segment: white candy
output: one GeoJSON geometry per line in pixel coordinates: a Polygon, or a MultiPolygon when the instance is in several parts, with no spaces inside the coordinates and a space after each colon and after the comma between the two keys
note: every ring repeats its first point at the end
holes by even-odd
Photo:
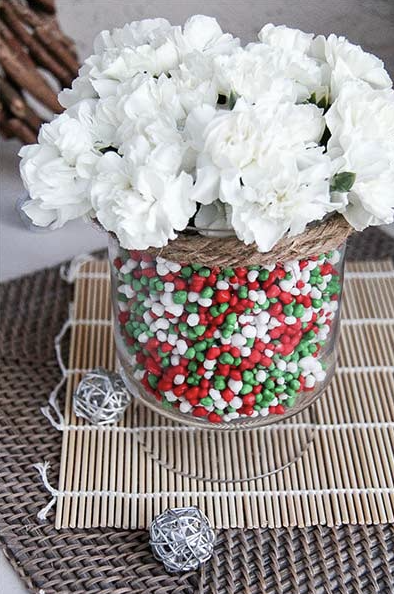
{"type": "Polygon", "coordinates": [[[228,421],[230,421],[234,419],[239,418],[239,413],[235,412],[230,412],[232,413],[227,413],[227,414],[223,416],[223,420],[227,422],[228,421]]]}
{"type": "Polygon", "coordinates": [[[170,271],[174,273],[179,272],[179,269],[180,271],[182,267],[180,264],[173,262],[171,262],[167,261],[167,267],[168,267],[170,271]]]}
{"type": "Polygon", "coordinates": [[[139,381],[143,378],[145,374],[145,370],[142,370],[138,369],[134,371],[134,378],[138,381],[139,381]]]}
{"type": "Polygon", "coordinates": [[[217,400],[221,398],[221,393],[220,391],[213,388],[212,387],[209,391],[209,395],[215,400],[217,400]]]}
{"type": "Polygon", "coordinates": [[[153,320],[153,319],[150,314],[149,311],[145,311],[143,315],[143,319],[146,324],[150,325],[150,324],[153,320]]]}
{"type": "Polygon", "coordinates": [[[174,291],[175,287],[174,283],[169,282],[165,282],[164,285],[164,291],[172,293],[174,291]]]}
{"type": "Polygon", "coordinates": [[[224,410],[228,405],[228,403],[223,399],[221,398],[215,401],[215,408],[219,409],[220,410],[224,410]]]}
{"type": "Polygon", "coordinates": [[[210,370],[214,368],[216,364],[216,360],[214,359],[205,359],[203,363],[204,368],[208,370],[210,370]]]}
{"type": "Polygon", "coordinates": [[[210,307],[212,304],[212,300],[209,298],[199,298],[197,302],[199,302],[197,303],[203,307],[210,307]]]}
{"type": "Polygon", "coordinates": [[[168,334],[167,339],[167,341],[170,345],[175,346],[177,341],[177,335],[175,334],[168,334]]]}
{"type": "Polygon", "coordinates": [[[313,308],[307,308],[304,313],[302,317],[300,318],[301,322],[308,322],[312,319],[313,313],[313,308]]]}
{"type": "Polygon", "coordinates": [[[129,309],[129,308],[128,304],[122,301],[119,301],[118,304],[118,309],[121,311],[128,311],[129,309]]]}
{"type": "Polygon", "coordinates": [[[304,283],[308,282],[310,279],[310,274],[308,270],[304,269],[301,273],[301,279],[304,283]]]}
{"type": "Polygon", "coordinates": [[[247,273],[247,277],[248,281],[253,282],[257,279],[259,275],[259,271],[257,270],[251,270],[247,273]]]}
{"type": "Polygon", "coordinates": [[[233,408],[237,409],[241,408],[243,404],[243,400],[240,397],[236,396],[230,401],[230,404],[233,408]]]}
{"type": "Polygon", "coordinates": [[[261,339],[263,337],[267,334],[268,329],[268,325],[261,325],[257,326],[256,325],[257,332],[256,336],[261,339]]]}
{"type": "Polygon", "coordinates": [[[164,330],[168,329],[170,325],[169,321],[165,318],[158,318],[156,321],[156,327],[159,329],[164,330]]]}
{"type": "Polygon", "coordinates": [[[292,325],[296,323],[297,322],[297,318],[294,316],[286,316],[284,322],[288,325],[292,325]]]}
{"type": "Polygon", "coordinates": [[[248,293],[248,299],[252,301],[257,302],[259,297],[258,292],[254,290],[250,290],[248,293]]]}
{"type": "Polygon", "coordinates": [[[148,335],[144,332],[138,336],[138,342],[143,343],[147,343],[149,339],[148,335]]]}
{"type": "Polygon", "coordinates": [[[157,263],[156,268],[157,274],[160,276],[164,276],[168,274],[169,270],[165,264],[163,263],[164,264],[157,263]]]}
{"type": "Polygon", "coordinates": [[[276,366],[280,371],[284,371],[288,368],[287,367],[286,361],[285,361],[281,359],[276,362],[276,366]]]}
{"type": "Polygon", "coordinates": [[[267,299],[266,294],[264,290],[261,290],[257,291],[258,295],[257,302],[260,306],[261,305],[265,303],[267,299]]]}
{"type": "Polygon", "coordinates": [[[231,337],[229,338],[224,338],[222,335],[221,338],[221,344],[226,345],[230,345],[231,343],[231,337]]]}
{"type": "Polygon", "coordinates": [[[142,261],[140,261],[140,265],[141,269],[146,269],[151,267],[150,263],[142,261]]]}
{"type": "Polygon", "coordinates": [[[135,295],[135,291],[129,286],[131,285],[120,285],[118,288],[118,292],[122,293],[122,294],[126,295],[126,297],[130,299],[131,298],[135,295]]]}
{"type": "Polygon", "coordinates": [[[204,377],[209,380],[210,379],[211,379],[214,374],[213,371],[207,371],[204,373],[204,377]]]}
{"type": "Polygon", "coordinates": [[[199,293],[191,291],[191,292],[188,293],[188,300],[190,303],[197,302],[200,297],[199,293]]]}
{"type": "Polygon", "coordinates": [[[268,324],[268,328],[271,329],[281,326],[281,322],[276,318],[272,317],[270,320],[268,324]]]}
{"type": "Polygon", "coordinates": [[[259,412],[260,416],[264,417],[268,416],[269,412],[269,408],[268,407],[266,408],[261,408],[259,412]]]}
{"type": "Polygon", "coordinates": [[[236,347],[241,347],[246,344],[247,338],[240,333],[234,333],[231,338],[231,344],[236,347]]]}
{"type": "Polygon", "coordinates": [[[300,295],[300,290],[297,288],[295,287],[291,289],[290,293],[291,295],[296,296],[300,295]]]}
{"type": "Polygon", "coordinates": [[[179,410],[183,413],[187,413],[194,407],[186,400],[180,403],[179,410]]]}
{"type": "Polygon", "coordinates": [[[314,376],[312,375],[307,375],[305,378],[305,387],[308,388],[312,388],[315,386],[316,380],[314,376]]]}
{"type": "Polygon", "coordinates": [[[173,305],[174,303],[173,299],[173,295],[170,293],[164,293],[160,296],[160,300],[162,304],[166,306],[173,305]]]}
{"type": "Polygon", "coordinates": [[[262,311],[256,316],[255,321],[257,325],[267,325],[270,319],[270,314],[266,311],[262,311]]]}
{"type": "Polygon", "coordinates": [[[187,351],[188,347],[187,342],[181,339],[179,340],[177,340],[176,345],[178,351],[181,356],[187,351]]]}
{"type": "Polygon", "coordinates": [[[286,368],[288,372],[293,374],[297,372],[298,368],[297,362],[291,361],[289,363],[288,361],[286,368]]]}
{"type": "Polygon", "coordinates": [[[283,377],[279,377],[278,379],[277,377],[276,383],[279,385],[284,385],[285,383],[285,379],[283,377]]]}
{"type": "Polygon", "coordinates": [[[316,374],[314,374],[317,381],[323,381],[326,377],[326,372],[323,370],[319,371],[314,373],[316,374]]]}
{"type": "Polygon", "coordinates": [[[228,386],[231,391],[235,393],[233,394],[238,394],[242,388],[243,386],[243,382],[239,380],[235,380],[231,378],[230,378],[228,382],[228,386]]]}
{"type": "Polygon", "coordinates": [[[264,335],[266,336],[261,337],[262,342],[264,342],[266,344],[270,343],[271,339],[269,335],[269,334],[264,335]]]}
{"type": "Polygon", "coordinates": [[[310,260],[307,265],[304,269],[305,270],[311,271],[315,269],[317,265],[317,262],[312,260],[310,260]]]}
{"type": "MultiPolygon", "coordinates": [[[[179,365],[180,359],[180,358],[177,354],[172,354],[171,359],[171,364],[172,366],[176,366],[179,365]]],[[[174,353],[174,351],[172,352],[174,353]]]]}
{"type": "Polygon", "coordinates": [[[225,281],[221,280],[216,283],[216,287],[220,290],[227,290],[229,288],[229,284],[225,281]]]}
{"type": "Polygon", "coordinates": [[[173,391],[165,391],[164,394],[167,400],[171,402],[178,400],[177,396],[175,395],[173,391]]]}
{"type": "Polygon", "coordinates": [[[255,327],[250,325],[246,325],[248,326],[244,326],[241,331],[244,337],[245,336],[247,338],[255,338],[256,334],[257,331],[255,327]]]}
{"type": "Polygon", "coordinates": [[[264,353],[267,357],[271,357],[275,354],[274,353],[271,349],[266,349],[265,348],[264,353]]]}
{"type": "Polygon", "coordinates": [[[241,314],[238,320],[240,324],[248,324],[253,323],[254,319],[254,316],[247,315],[243,314],[241,314]]]}
{"type": "Polygon", "coordinates": [[[173,380],[174,384],[179,385],[181,385],[183,382],[184,384],[185,376],[181,374],[176,374],[173,380]]]}
{"type": "Polygon", "coordinates": [[[258,370],[258,371],[255,377],[258,382],[262,383],[266,380],[267,376],[266,372],[263,370],[258,370]]]}
{"type": "Polygon", "coordinates": [[[174,304],[166,307],[166,310],[174,316],[176,317],[180,317],[182,314],[184,309],[182,304],[174,304]]]}
{"type": "Polygon", "coordinates": [[[127,274],[137,267],[138,262],[131,259],[128,259],[121,267],[119,270],[121,274],[127,274]]]}
{"type": "Polygon", "coordinates": [[[321,295],[321,291],[319,291],[317,287],[314,286],[311,291],[311,293],[310,295],[312,299],[320,299],[322,294],[321,295]]]}
{"type": "Polygon", "coordinates": [[[161,342],[166,342],[167,340],[167,334],[161,330],[158,330],[156,334],[157,339],[161,342]]]}
{"type": "Polygon", "coordinates": [[[160,317],[163,316],[165,309],[165,308],[161,303],[157,302],[152,304],[152,311],[155,315],[160,317]]]}
{"type": "Polygon", "coordinates": [[[279,286],[281,290],[285,292],[289,292],[294,286],[294,280],[286,280],[284,279],[279,282],[279,286]]]}
{"type": "Polygon", "coordinates": [[[306,283],[304,287],[300,290],[302,295],[308,295],[311,290],[312,286],[308,283],[306,283]]]}
{"type": "Polygon", "coordinates": [[[251,349],[248,347],[244,346],[240,349],[241,352],[241,356],[244,357],[249,357],[251,353],[251,349]]]}
{"type": "Polygon", "coordinates": [[[340,252],[338,251],[334,251],[331,258],[328,259],[328,262],[333,265],[340,261],[340,252]]]}

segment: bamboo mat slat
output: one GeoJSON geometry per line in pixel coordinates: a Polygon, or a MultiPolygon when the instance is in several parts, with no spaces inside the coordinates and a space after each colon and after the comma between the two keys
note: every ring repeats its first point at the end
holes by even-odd
{"type": "Polygon", "coordinates": [[[85,370],[98,366],[113,369],[117,366],[112,335],[108,262],[90,261],[82,266],[76,278],[65,404],[66,427],[63,436],[55,528],[121,527],[127,529],[148,527],[154,515],[168,507],[198,504],[216,528],[242,528],[385,523],[394,522],[394,269],[390,261],[352,263],[347,266],[338,367],[335,377],[320,400],[308,410],[278,426],[235,432],[190,431],[133,402],[118,426],[107,428],[91,427],[72,412],[72,395],[85,370]],[[294,459],[294,463],[275,474],[258,477],[294,459]]]}

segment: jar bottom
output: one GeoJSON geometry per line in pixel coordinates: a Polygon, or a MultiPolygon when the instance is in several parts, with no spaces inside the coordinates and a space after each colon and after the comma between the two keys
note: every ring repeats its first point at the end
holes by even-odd
{"type": "Polygon", "coordinates": [[[303,412],[293,412],[293,423],[275,421],[269,425],[259,426],[240,424],[236,428],[233,423],[228,425],[228,431],[222,431],[223,427],[213,427],[211,423],[187,425],[176,422],[169,425],[164,417],[171,418],[171,413],[164,415],[160,403],[138,398],[138,390],[142,387],[132,384],[122,368],[121,373],[128,388],[137,400],[134,408],[133,427],[138,427],[137,438],[140,446],[151,460],[164,469],[172,472],[176,475],[209,484],[232,484],[262,479],[285,469],[299,460],[315,440],[317,422],[314,409],[310,407],[311,401],[316,401],[324,390],[317,390],[315,394],[308,394],[308,402],[303,403],[303,412]]]}

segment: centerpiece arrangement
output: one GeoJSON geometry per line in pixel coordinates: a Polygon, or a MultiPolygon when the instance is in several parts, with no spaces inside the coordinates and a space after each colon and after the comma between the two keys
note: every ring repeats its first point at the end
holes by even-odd
{"type": "Polygon", "coordinates": [[[282,26],[264,25],[256,41],[242,48],[238,39],[222,31],[215,19],[195,15],[181,28],[161,19],[140,21],[99,35],[72,88],[60,92],[59,100],[66,110],[41,129],[37,144],[22,148],[21,174],[31,199],[23,208],[35,224],[55,228],[80,215],[92,219],[109,233],[118,354],[126,384],[149,405],[176,419],[225,426],[266,423],[293,414],[314,400],[322,391],[334,372],[345,239],[352,230],[394,221],[394,90],[381,60],[340,37],[308,34],[282,26]]]}

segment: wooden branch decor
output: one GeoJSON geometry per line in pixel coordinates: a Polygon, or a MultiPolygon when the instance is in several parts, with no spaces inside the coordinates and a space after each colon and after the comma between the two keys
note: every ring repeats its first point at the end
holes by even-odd
{"type": "Polygon", "coordinates": [[[0,134],[6,138],[16,137],[24,143],[32,143],[36,141],[38,131],[43,119],[28,102],[25,92],[29,94],[46,108],[55,113],[60,113],[62,108],[57,99],[57,92],[43,72],[48,72],[54,80],[58,82],[60,87],[68,87],[77,74],[79,65],[73,41],[62,32],[57,21],[54,0],[0,0],[0,134]]]}

